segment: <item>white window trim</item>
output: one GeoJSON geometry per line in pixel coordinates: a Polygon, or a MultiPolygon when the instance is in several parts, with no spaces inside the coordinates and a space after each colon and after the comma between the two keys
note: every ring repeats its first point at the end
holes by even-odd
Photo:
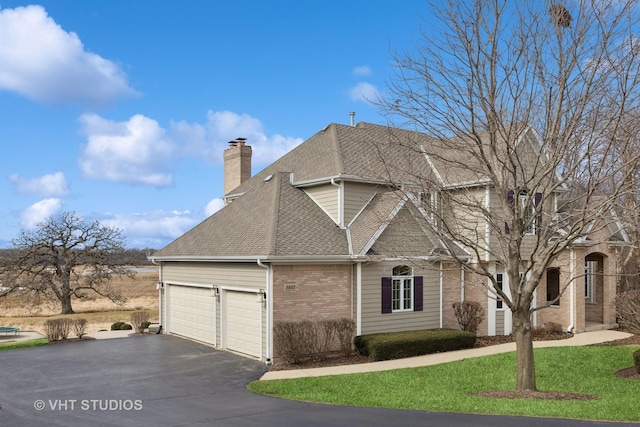
{"type": "Polygon", "coordinates": [[[391,277],[391,286],[392,284],[391,293],[391,301],[392,313],[405,312],[410,312],[414,311],[414,278],[413,271],[412,268],[409,275],[399,275],[391,277]],[[394,307],[394,288],[396,281],[400,281],[400,291],[399,306],[402,308],[396,309],[394,307]],[[405,299],[404,294],[406,281],[409,281],[410,291],[409,297],[410,303],[410,308],[404,308],[405,299]]]}
{"type": "Polygon", "coordinates": [[[526,220],[531,221],[526,230],[524,230],[524,235],[534,235],[537,233],[535,197],[531,198],[529,193],[522,191],[518,194],[518,202],[521,209],[523,222],[526,220]],[[528,212],[530,212],[530,218],[527,217],[529,216],[528,212]]]}

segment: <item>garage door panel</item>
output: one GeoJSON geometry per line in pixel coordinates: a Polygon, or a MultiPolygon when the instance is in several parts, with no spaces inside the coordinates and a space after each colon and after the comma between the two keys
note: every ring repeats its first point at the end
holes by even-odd
{"type": "Polygon", "coordinates": [[[168,320],[169,332],[207,343],[215,344],[215,304],[216,300],[212,295],[210,289],[194,287],[170,285],[169,288],[168,320]]]}
{"type": "Polygon", "coordinates": [[[226,293],[226,346],[228,349],[251,355],[259,358],[261,354],[261,347],[262,303],[258,301],[257,294],[248,292],[234,292],[230,291],[226,293]]]}

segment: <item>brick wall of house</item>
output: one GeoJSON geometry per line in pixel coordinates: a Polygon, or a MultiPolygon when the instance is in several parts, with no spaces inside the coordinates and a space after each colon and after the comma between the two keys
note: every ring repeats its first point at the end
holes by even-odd
{"type": "Polygon", "coordinates": [[[352,267],[348,265],[330,264],[332,265],[321,264],[323,265],[273,265],[273,322],[309,319],[309,320],[347,317],[352,319],[352,267]]]}
{"type": "Polygon", "coordinates": [[[442,324],[443,328],[458,329],[460,328],[452,307],[453,303],[461,301],[461,286],[460,282],[461,278],[460,266],[456,264],[443,264],[443,275],[442,298],[443,302],[442,315],[442,324]]]}
{"type": "Polygon", "coordinates": [[[464,298],[468,301],[475,301],[481,304],[485,312],[485,318],[478,328],[477,332],[477,336],[484,336],[488,335],[488,303],[487,288],[481,284],[479,276],[475,276],[468,273],[465,276],[464,298]]]}

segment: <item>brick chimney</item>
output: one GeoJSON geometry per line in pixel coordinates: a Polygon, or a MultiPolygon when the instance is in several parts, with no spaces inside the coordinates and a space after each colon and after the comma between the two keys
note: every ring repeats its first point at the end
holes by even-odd
{"type": "Polygon", "coordinates": [[[224,194],[227,194],[239,186],[245,181],[251,177],[251,166],[252,148],[246,144],[246,138],[237,138],[229,143],[229,148],[225,150],[223,155],[224,163],[224,194]]]}

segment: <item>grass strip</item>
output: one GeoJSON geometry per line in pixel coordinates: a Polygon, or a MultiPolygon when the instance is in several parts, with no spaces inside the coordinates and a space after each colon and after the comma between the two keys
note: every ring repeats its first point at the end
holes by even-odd
{"type": "Polygon", "coordinates": [[[632,354],[639,346],[596,346],[592,347],[560,347],[535,350],[538,390],[596,395],[598,400],[566,400],[512,399],[481,397],[472,394],[483,391],[515,389],[516,356],[514,352],[425,367],[370,373],[284,380],[252,382],[248,387],[254,392],[288,399],[344,405],[451,412],[622,421],[640,421],[637,398],[640,394],[640,380],[617,378],[614,374],[617,370],[634,365],[632,354]]]}
{"type": "Polygon", "coordinates": [[[38,339],[30,340],[4,343],[0,343],[0,351],[16,349],[23,348],[27,348],[45,345],[48,344],[48,340],[45,338],[38,339]]]}

